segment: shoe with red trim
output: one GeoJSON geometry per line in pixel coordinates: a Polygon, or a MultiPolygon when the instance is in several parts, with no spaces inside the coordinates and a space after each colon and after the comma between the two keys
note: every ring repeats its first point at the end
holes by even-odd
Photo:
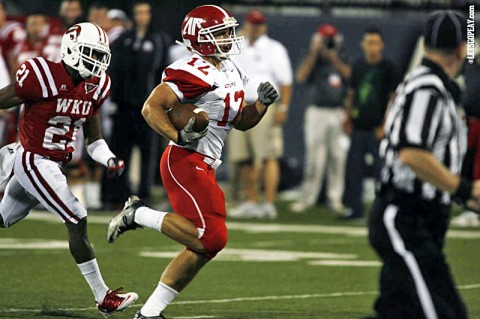
{"type": "Polygon", "coordinates": [[[138,299],[138,295],[134,292],[122,292],[123,288],[122,287],[115,290],[109,290],[106,295],[101,305],[97,303],[98,310],[104,315],[108,316],[118,311],[124,311],[138,299]]]}

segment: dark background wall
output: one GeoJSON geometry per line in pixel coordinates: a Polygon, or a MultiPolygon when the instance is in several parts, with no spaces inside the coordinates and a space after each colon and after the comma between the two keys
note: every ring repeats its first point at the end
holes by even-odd
{"type": "MultiPolygon", "coordinates": [[[[160,28],[168,32],[176,39],[180,38],[179,26],[183,20],[184,16],[193,8],[199,5],[206,4],[221,4],[218,0],[207,1],[189,0],[152,0],[148,2],[153,4],[154,9],[153,20],[155,27],[160,28]]],[[[15,0],[7,0],[10,12],[17,14],[27,15],[34,12],[43,12],[49,15],[54,15],[58,14],[61,0],[15,0]]],[[[89,0],[82,0],[81,2],[85,14],[92,3],[100,2],[110,7],[122,9],[131,17],[132,4],[136,1],[132,0],[111,0],[107,1],[89,0]]]]}

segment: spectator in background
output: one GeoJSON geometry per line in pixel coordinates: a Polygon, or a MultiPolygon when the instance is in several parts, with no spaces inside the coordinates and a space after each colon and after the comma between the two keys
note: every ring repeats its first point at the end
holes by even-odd
{"type": "Polygon", "coordinates": [[[49,20],[49,27],[47,43],[44,49],[44,53],[48,59],[55,62],[59,62],[61,58],[59,53],[60,51],[62,37],[65,31],[73,25],[80,22],[83,22],[83,10],[80,0],[64,0],[60,3],[59,12],[59,19],[51,18],[49,20]]]}
{"type": "MultiPolygon", "coordinates": [[[[119,37],[126,31],[129,21],[127,16],[123,10],[117,9],[110,9],[107,13],[108,23],[109,27],[106,31],[111,45],[112,46],[119,37]]],[[[111,98],[108,98],[101,110],[101,112],[103,134],[107,141],[111,141],[110,140],[112,134],[113,126],[113,118],[112,118],[116,111],[116,105],[113,103],[111,103],[111,98]]]]}
{"type": "Polygon", "coordinates": [[[73,25],[77,23],[82,22],[83,18],[83,11],[82,6],[80,0],[62,0],[59,11],[59,15],[61,19],[63,29],[66,30],[73,25]]]}
{"type": "MultiPolygon", "coordinates": [[[[0,75],[1,81],[6,85],[14,81],[17,68],[17,62],[16,49],[26,38],[26,32],[23,25],[21,23],[14,21],[9,21],[7,18],[7,9],[5,1],[0,0],[0,50],[2,61],[4,63],[0,63],[0,71],[2,71],[0,75]]],[[[9,110],[0,110],[0,146],[15,142],[17,139],[17,108],[9,110]]]]}
{"type": "Polygon", "coordinates": [[[15,81],[15,75],[17,67],[16,55],[15,48],[26,39],[26,32],[23,25],[19,22],[7,20],[7,9],[5,1],[0,0],[0,48],[3,58],[6,63],[10,77],[11,81],[15,81]]]}
{"type": "MultiPolygon", "coordinates": [[[[168,57],[168,49],[171,43],[170,37],[166,33],[154,31],[151,24],[152,8],[148,1],[138,1],[133,5],[134,27],[121,35],[112,46],[112,61],[110,71],[110,76],[116,80],[112,82],[112,102],[117,104],[117,111],[114,117],[112,140],[112,149],[118,152],[119,156],[125,159],[128,167],[133,148],[136,144],[140,149],[141,157],[141,172],[139,189],[136,193],[148,203],[151,198],[151,189],[154,182],[157,163],[159,156],[160,141],[159,137],[144,120],[141,114],[143,104],[152,89],[160,82],[163,70],[166,65],[168,57]]],[[[128,174],[124,174],[122,178],[114,183],[106,181],[103,193],[106,197],[102,199],[106,203],[120,206],[131,193],[128,174]]]]}
{"type": "Polygon", "coordinates": [[[308,105],[304,118],[304,132],[306,152],[304,177],[300,199],[291,206],[291,210],[295,212],[301,212],[315,205],[326,173],[328,190],[327,195],[329,206],[334,210],[339,212],[343,209],[342,198],[344,187],[344,175],[346,154],[348,141],[342,130],[342,121],[344,114],[343,105],[347,90],[347,84],[351,74],[351,67],[347,64],[345,56],[341,51],[341,36],[332,24],[322,24],[314,34],[310,46],[310,51],[297,70],[296,77],[298,82],[307,84],[308,91],[308,105]]]}
{"type": "Polygon", "coordinates": [[[109,8],[106,3],[102,2],[95,2],[89,7],[87,20],[92,23],[94,23],[99,26],[103,29],[108,32],[108,31],[110,27],[110,20],[109,20],[107,15],[108,15],[109,8]]]}
{"type": "Polygon", "coordinates": [[[109,29],[108,27],[107,32],[110,42],[112,45],[127,28],[129,20],[125,12],[119,9],[113,8],[115,9],[110,9],[107,13],[107,17],[109,21],[109,29]]]}
{"type": "Polygon", "coordinates": [[[48,28],[47,17],[42,13],[35,13],[28,16],[26,20],[26,29],[27,35],[26,39],[17,46],[16,50],[17,62],[17,66],[32,58],[41,56],[47,58],[48,58],[44,53],[45,42],[47,37],[48,28]]]}
{"type": "Polygon", "coordinates": [[[361,44],[364,56],[355,62],[352,67],[351,84],[346,101],[347,117],[344,127],[345,132],[351,135],[351,142],[346,164],[344,202],[348,209],[344,217],[346,219],[359,219],[364,217],[363,196],[363,180],[367,173],[366,155],[370,154],[373,159],[372,164],[374,178],[378,178],[380,163],[378,149],[380,140],[383,136],[383,121],[389,99],[391,98],[398,83],[396,72],[393,63],[384,57],[382,53],[384,46],[382,35],[379,29],[373,27],[365,30],[361,44]]]}
{"type": "Polygon", "coordinates": [[[229,211],[229,216],[236,217],[276,218],[277,212],[274,203],[280,178],[279,159],[283,153],[283,137],[282,126],[287,119],[288,111],[292,93],[292,70],[287,51],[281,43],[268,37],[266,19],[263,13],[257,10],[253,10],[247,15],[242,32],[246,39],[246,47],[243,54],[231,58],[249,75],[249,81],[245,88],[245,101],[252,104],[255,100],[257,95],[256,89],[260,83],[268,81],[276,87],[280,94],[280,103],[272,105],[259,125],[247,132],[240,132],[234,131],[230,134],[228,144],[228,157],[231,162],[240,165],[240,175],[246,195],[247,201],[229,211]],[[259,186],[263,174],[264,202],[259,205],[259,186]]]}

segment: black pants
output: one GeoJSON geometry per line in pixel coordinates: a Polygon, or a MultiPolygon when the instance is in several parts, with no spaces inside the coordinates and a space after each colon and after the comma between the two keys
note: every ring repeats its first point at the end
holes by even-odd
{"type": "Polygon", "coordinates": [[[449,208],[444,206],[430,203],[397,191],[388,191],[378,195],[373,205],[369,223],[369,239],[371,244],[383,261],[380,277],[380,295],[377,300],[374,307],[380,318],[391,319],[419,319],[423,318],[454,319],[462,319],[467,318],[466,309],[456,288],[448,265],[443,252],[444,241],[449,219],[449,208]]]}
{"type": "MultiPolygon", "coordinates": [[[[128,170],[131,162],[132,149],[136,144],[140,149],[141,156],[140,181],[139,189],[137,195],[148,204],[151,198],[151,190],[157,175],[162,145],[160,136],[152,130],[142,116],[139,108],[119,103],[117,112],[113,118],[114,122],[111,140],[111,148],[113,153],[119,158],[125,160],[127,171],[128,170]]],[[[121,205],[132,194],[128,177],[128,172],[126,171],[119,179],[112,180],[104,179],[102,194],[102,202],[106,204],[121,205]]]]}
{"type": "Polygon", "coordinates": [[[352,209],[352,216],[360,217],[364,215],[363,196],[363,181],[366,176],[367,178],[367,165],[365,161],[366,154],[371,154],[373,158],[372,174],[375,179],[378,178],[380,170],[380,161],[378,152],[379,142],[375,136],[374,130],[365,130],[353,129],[351,136],[351,141],[346,163],[345,178],[345,189],[343,199],[344,204],[348,207],[352,209]]]}

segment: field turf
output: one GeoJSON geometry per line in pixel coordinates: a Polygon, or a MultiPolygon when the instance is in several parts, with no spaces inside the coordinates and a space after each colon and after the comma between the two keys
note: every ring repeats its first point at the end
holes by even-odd
{"type": "MultiPolygon", "coordinates": [[[[367,243],[365,227],[363,223],[338,221],[332,212],[318,208],[301,215],[288,213],[286,203],[280,203],[280,215],[278,220],[271,222],[252,220],[229,220],[229,242],[226,250],[206,267],[191,284],[165,312],[167,318],[294,319],[333,319],[360,318],[372,314],[372,304],[376,296],[379,267],[378,259],[367,243]]],[[[30,217],[11,228],[0,230],[0,318],[102,318],[95,307],[92,294],[69,253],[67,247],[65,228],[57,218],[47,212],[33,212],[30,217]]],[[[138,230],[123,235],[114,245],[105,242],[106,224],[113,212],[101,212],[89,214],[89,235],[106,282],[112,289],[122,286],[141,295],[136,304],[125,312],[116,314],[112,318],[133,318],[134,314],[146,300],[158,281],[160,273],[170,260],[182,247],[153,230],[138,230]]],[[[458,229],[452,228],[447,241],[446,253],[462,295],[468,307],[471,319],[480,317],[480,228],[458,229]]]]}

